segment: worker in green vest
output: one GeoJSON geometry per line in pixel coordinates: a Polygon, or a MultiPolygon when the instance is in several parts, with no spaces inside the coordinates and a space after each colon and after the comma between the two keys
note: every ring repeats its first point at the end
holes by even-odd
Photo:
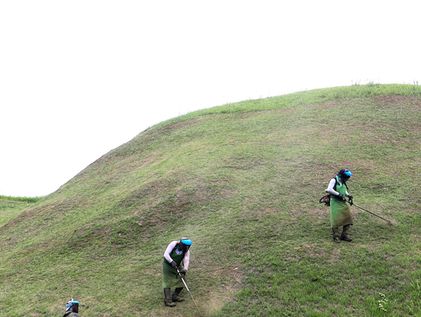
{"type": "Polygon", "coordinates": [[[334,178],[331,179],[326,192],[330,194],[330,220],[333,240],[336,242],[344,241],[351,242],[352,240],[349,234],[349,230],[353,223],[352,217],[349,205],[347,203],[347,198],[351,206],[352,204],[352,197],[349,193],[346,183],[352,175],[351,171],[347,169],[341,169],[334,178]],[[342,231],[340,234],[340,228],[342,225],[342,231]]]}
{"type": "Polygon", "coordinates": [[[165,306],[173,307],[176,306],[176,302],[180,302],[184,300],[179,297],[180,294],[183,289],[183,285],[179,273],[185,278],[186,273],[189,267],[190,254],[189,250],[193,242],[188,238],[184,237],[177,241],[172,241],[167,247],[164,253],[163,268],[163,278],[162,285],[164,292],[164,302],[165,306]],[[175,288],[173,294],[171,294],[171,288],[175,288]]]}
{"type": "Polygon", "coordinates": [[[79,316],[78,311],[80,302],[71,298],[66,304],[66,311],[63,317],[77,317],[79,316]]]}

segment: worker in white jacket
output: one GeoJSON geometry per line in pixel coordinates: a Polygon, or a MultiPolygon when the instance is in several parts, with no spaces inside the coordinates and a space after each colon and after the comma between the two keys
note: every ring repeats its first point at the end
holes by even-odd
{"type": "Polygon", "coordinates": [[[333,240],[336,242],[344,241],[351,242],[352,240],[348,233],[353,221],[350,208],[347,202],[352,205],[352,195],[348,192],[348,188],[346,183],[352,175],[351,171],[347,169],[341,169],[335,177],[331,179],[326,190],[326,192],[330,194],[330,220],[333,240]],[[342,233],[339,232],[339,227],[342,227],[342,233]]]}
{"type": "Polygon", "coordinates": [[[164,304],[167,306],[172,307],[176,306],[176,302],[180,302],[184,300],[179,297],[180,294],[183,289],[183,285],[180,278],[179,271],[184,277],[189,267],[190,255],[189,250],[192,244],[192,240],[184,237],[177,241],[172,241],[167,247],[164,253],[163,268],[163,280],[162,285],[164,292],[164,304]],[[171,287],[175,287],[174,293],[171,296],[171,287]]]}

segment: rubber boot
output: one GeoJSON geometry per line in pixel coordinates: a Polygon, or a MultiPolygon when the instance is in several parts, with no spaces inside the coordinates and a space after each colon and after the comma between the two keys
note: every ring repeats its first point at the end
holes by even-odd
{"type": "Polygon", "coordinates": [[[348,232],[351,226],[351,224],[350,224],[343,226],[343,230],[341,235],[340,238],[340,239],[344,241],[351,242],[352,240],[352,238],[348,236],[348,232]]]}
{"type": "Polygon", "coordinates": [[[340,243],[340,236],[338,227],[334,227],[336,228],[332,228],[332,237],[334,242],[339,243],[340,243]]]}
{"type": "Polygon", "coordinates": [[[164,288],[164,302],[165,306],[173,307],[176,306],[176,303],[173,302],[171,296],[171,289],[169,288],[164,288]]]}
{"type": "Polygon", "coordinates": [[[175,302],[180,302],[184,301],[184,299],[179,297],[180,294],[183,289],[182,287],[180,288],[175,288],[175,290],[172,296],[172,301],[175,302]]]}

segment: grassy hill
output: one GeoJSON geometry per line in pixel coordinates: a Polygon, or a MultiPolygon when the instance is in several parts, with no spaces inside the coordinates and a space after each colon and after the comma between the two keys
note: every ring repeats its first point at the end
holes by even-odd
{"type": "Polygon", "coordinates": [[[156,125],[100,158],[52,194],[13,211],[0,200],[0,316],[60,316],[68,299],[74,297],[80,300],[82,316],[399,316],[421,316],[421,217],[420,213],[421,137],[421,87],[406,85],[370,85],[317,90],[258,100],[252,100],[199,111],[156,125]],[[317,204],[330,178],[342,167],[350,168],[355,174],[349,183],[356,204],[396,221],[393,226],[354,207],[353,243],[334,244],[331,240],[327,208],[317,204]],[[183,235],[193,239],[191,266],[187,281],[199,306],[198,312],[186,293],[186,301],[173,308],[163,307],[161,283],[162,255],[167,244],[183,235]]]}

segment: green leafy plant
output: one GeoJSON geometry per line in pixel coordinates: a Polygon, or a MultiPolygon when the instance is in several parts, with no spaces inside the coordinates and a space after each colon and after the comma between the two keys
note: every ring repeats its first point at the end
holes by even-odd
{"type": "Polygon", "coordinates": [[[380,297],[381,298],[377,300],[378,306],[379,309],[385,312],[389,311],[388,310],[389,301],[386,297],[386,295],[380,292],[378,294],[380,297]]]}

